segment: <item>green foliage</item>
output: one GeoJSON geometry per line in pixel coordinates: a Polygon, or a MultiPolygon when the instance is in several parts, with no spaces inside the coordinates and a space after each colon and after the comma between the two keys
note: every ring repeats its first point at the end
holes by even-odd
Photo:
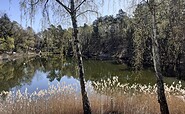
{"type": "Polygon", "coordinates": [[[26,52],[35,50],[36,46],[36,38],[38,38],[34,31],[31,27],[28,27],[25,31],[17,22],[13,21],[12,23],[7,15],[8,14],[4,14],[0,19],[0,51],[1,53],[8,52],[16,51],[17,52],[26,52]]]}
{"type": "MultiPolygon", "coordinates": [[[[156,22],[157,28],[157,37],[159,44],[162,71],[163,71],[164,75],[181,75],[180,72],[181,72],[183,67],[181,63],[184,63],[185,60],[182,58],[184,54],[184,35],[183,26],[182,22],[183,14],[184,4],[183,0],[162,0],[164,1],[158,1],[157,3],[156,16],[157,24],[156,22]]],[[[149,4],[143,3],[138,5],[134,13],[134,21],[133,21],[135,28],[134,32],[135,56],[135,65],[140,67],[140,66],[148,64],[152,65],[151,56],[151,41],[152,28],[151,23],[152,21],[150,17],[151,17],[150,11],[147,6],[152,4],[149,1],[149,4]]]]}
{"type": "Polygon", "coordinates": [[[53,25],[50,25],[50,27],[46,29],[42,32],[41,31],[42,36],[41,38],[42,42],[41,46],[41,50],[47,52],[58,53],[62,54],[67,52],[65,51],[67,51],[69,47],[69,43],[71,39],[72,33],[72,31],[68,30],[63,30],[61,26],[59,24],[57,27],[53,25]]]}
{"type": "Polygon", "coordinates": [[[0,51],[11,51],[14,47],[14,38],[8,37],[7,36],[6,40],[2,38],[0,38],[1,45],[0,43],[1,47],[0,45],[0,51]]]}
{"type": "MultiPolygon", "coordinates": [[[[99,17],[95,20],[94,20],[92,25],[85,24],[78,28],[79,33],[79,37],[83,54],[89,57],[95,56],[112,57],[122,58],[126,62],[133,66],[137,69],[144,67],[152,66],[152,50],[151,46],[152,42],[151,40],[152,34],[152,26],[151,13],[146,3],[142,3],[137,6],[135,11],[133,17],[129,17],[123,10],[119,10],[118,14],[114,17],[115,16],[107,16],[99,17]]],[[[46,29],[36,34],[30,26],[25,30],[15,21],[11,22],[6,14],[0,18],[0,53],[10,51],[23,52],[38,51],[40,50],[44,52],[59,53],[62,55],[69,55],[73,54],[75,49],[74,44],[74,39],[72,39],[72,28],[64,29],[63,30],[62,25],[51,25],[46,29]]],[[[165,75],[181,75],[177,73],[180,73],[183,69],[183,65],[182,65],[185,61],[183,58],[184,54],[184,47],[185,29],[184,10],[185,4],[183,0],[164,0],[157,2],[156,16],[157,22],[157,38],[159,42],[160,56],[161,60],[161,68],[165,75]]],[[[26,3],[22,3],[22,8],[27,8],[26,3]]]]}
{"type": "Polygon", "coordinates": [[[88,56],[95,56],[93,55],[112,57],[116,57],[124,59],[126,59],[128,58],[127,53],[128,55],[127,49],[129,40],[132,39],[132,35],[128,36],[131,32],[129,31],[132,31],[131,22],[131,18],[128,17],[126,13],[121,10],[120,10],[116,17],[110,16],[106,16],[97,18],[93,23],[93,25],[89,26],[85,24],[84,25],[84,26],[79,28],[81,33],[80,36],[83,49],[82,47],[82,52],[88,56]]]}

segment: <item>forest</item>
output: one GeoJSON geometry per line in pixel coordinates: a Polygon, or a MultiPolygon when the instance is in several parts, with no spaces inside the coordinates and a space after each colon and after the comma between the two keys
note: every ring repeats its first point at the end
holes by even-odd
{"type": "MultiPolygon", "coordinates": [[[[63,24],[54,24],[50,23],[48,27],[36,33],[31,26],[24,28],[16,21],[11,21],[7,13],[2,13],[0,17],[0,60],[6,60],[12,56],[13,60],[8,62],[0,61],[1,79],[2,86],[0,96],[2,96],[0,108],[4,109],[0,113],[15,113],[19,114],[24,113],[51,113],[55,114],[66,113],[82,113],[86,114],[97,113],[105,114],[138,113],[155,113],[168,114],[171,112],[180,114],[184,112],[184,108],[185,92],[183,86],[185,78],[185,9],[185,0],[142,0],[137,4],[133,2],[135,9],[131,14],[121,9],[114,15],[99,16],[89,24],[85,22],[81,26],[79,17],[84,15],[88,12],[98,13],[98,2],[94,0],[58,0],[54,1],[46,0],[19,0],[20,9],[23,15],[30,19],[31,23],[35,17],[36,12],[41,10],[43,18],[49,22],[50,17],[61,20],[67,16],[69,17],[71,26],[66,28],[63,24]],[[49,80],[49,84],[57,80],[59,83],[56,85],[47,85],[46,90],[33,89],[31,86],[43,86],[49,80]],[[80,87],[74,87],[71,85],[66,86],[63,81],[61,86],[60,81],[66,78],[72,82],[77,81],[80,87]],[[24,61],[17,63],[14,55],[20,55],[24,56],[33,54],[37,57],[30,58],[22,58],[24,61]],[[21,87],[29,87],[36,91],[30,94],[26,88],[24,94],[21,93],[21,87]],[[140,83],[135,83],[141,79],[144,83],[148,78],[147,85],[140,83]],[[173,80],[173,83],[169,86],[166,80],[173,80]],[[43,83],[38,82],[39,77],[44,80],[43,83]],[[155,76],[155,84],[151,85],[152,81],[155,76]],[[69,110],[65,110],[67,102],[69,110]],[[13,91],[20,87],[15,94],[13,91]],[[72,62],[66,59],[72,58],[72,62]],[[111,62],[102,60],[112,60],[111,62]],[[140,70],[144,74],[139,74],[140,70]],[[74,64],[74,68],[70,67],[74,64]],[[10,74],[8,77],[4,75],[10,74]],[[130,84],[128,80],[132,80],[130,84]],[[60,105],[57,106],[55,102],[60,105]],[[177,84],[175,81],[179,81],[177,84]],[[6,102],[3,102],[5,98],[6,102]],[[179,110],[177,107],[181,107],[179,110]]],[[[105,0],[102,0],[102,4],[104,4],[105,0]]]]}
{"type": "MultiPolygon", "coordinates": [[[[151,14],[148,7],[146,3],[142,3],[137,6],[135,11],[132,16],[128,16],[128,14],[121,9],[119,11],[116,16],[108,15],[102,17],[98,17],[91,25],[83,24],[85,25],[79,27],[79,37],[82,51],[84,58],[115,59],[120,59],[131,67],[137,70],[144,68],[149,68],[153,66],[152,55],[152,42],[151,38],[152,24],[151,14]]],[[[74,55],[74,40],[72,37],[72,28],[64,29],[63,30],[62,25],[55,25],[51,24],[48,28],[40,32],[35,33],[31,26],[25,29],[18,23],[15,21],[10,21],[10,20],[7,14],[2,14],[0,20],[0,51],[1,55],[7,53],[12,54],[13,52],[20,53],[26,53],[31,52],[35,53],[42,52],[57,54],[68,56],[74,55]]],[[[160,57],[161,69],[164,76],[176,77],[179,79],[185,79],[183,75],[185,70],[184,48],[185,34],[185,16],[184,5],[182,0],[176,1],[171,1],[166,0],[158,6],[156,11],[157,29],[157,36],[159,44],[160,57]]]]}

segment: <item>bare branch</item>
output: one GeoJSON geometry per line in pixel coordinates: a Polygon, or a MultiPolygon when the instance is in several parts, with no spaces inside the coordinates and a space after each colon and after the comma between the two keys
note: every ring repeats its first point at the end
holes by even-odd
{"type": "Polygon", "coordinates": [[[139,2],[139,3],[131,5],[131,6],[127,8],[130,9],[131,9],[138,6],[138,4],[142,4],[142,3],[147,1],[143,0],[139,2]]]}
{"type": "Polygon", "coordinates": [[[98,16],[98,12],[93,10],[87,10],[85,11],[80,13],[75,17],[77,17],[85,13],[89,12],[93,12],[97,14],[98,16]]]}
{"type": "Polygon", "coordinates": [[[46,17],[50,24],[50,22],[49,13],[47,9],[47,4],[49,1],[50,0],[46,0],[45,5],[44,3],[43,16],[45,15],[44,12],[46,12],[46,17]]]}
{"type": "Polygon", "coordinates": [[[165,2],[166,1],[162,0],[163,1],[157,4],[158,3],[156,3],[152,5],[149,3],[149,0],[145,0],[147,1],[143,0],[143,2],[145,2],[148,6],[151,13],[153,9],[159,6],[165,2]]]}
{"type": "Polygon", "coordinates": [[[39,1],[40,0],[38,0],[34,3],[27,3],[32,6],[37,4],[39,1]]]}
{"type": "Polygon", "coordinates": [[[72,13],[71,12],[70,8],[63,4],[60,0],[56,0],[56,2],[57,2],[64,7],[64,8],[68,13],[72,13]]]}
{"type": "Polygon", "coordinates": [[[87,1],[85,0],[83,0],[75,9],[75,11],[85,2],[87,1]]]}
{"type": "Polygon", "coordinates": [[[44,6],[44,9],[46,9],[47,4],[49,0],[47,0],[44,6]]]}

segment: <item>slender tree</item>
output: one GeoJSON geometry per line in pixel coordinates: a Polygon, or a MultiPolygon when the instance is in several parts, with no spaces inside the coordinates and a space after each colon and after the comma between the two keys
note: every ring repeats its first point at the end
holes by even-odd
{"type": "Polygon", "coordinates": [[[35,15],[37,10],[41,7],[42,7],[43,16],[49,19],[49,13],[52,9],[53,10],[53,14],[60,16],[59,18],[61,18],[61,16],[66,17],[66,15],[70,16],[71,21],[73,29],[73,35],[74,41],[77,57],[78,64],[79,76],[81,86],[81,90],[83,105],[84,114],[91,114],[91,110],[90,105],[85,87],[84,74],[84,70],[82,57],[81,48],[78,36],[78,32],[77,17],[83,15],[88,12],[96,12],[92,6],[95,4],[94,1],[95,0],[53,0],[55,1],[47,0],[21,0],[20,4],[25,14],[28,14],[31,19],[31,23],[33,20],[32,20],[35,15]]]}
{"type": "Polygon", "coordinates": [[[152,24],[152,36],[151,34],[152,38],[151,37],[152,41],[152,50],[153,64],[155,72],[155,73],[157,80],[157,87],[158,101],[160,105],[160,108],[161,114],[169,114],[169,111],[166,99],[164,87],[163,78],[161,70],[160,60],[159,49],[159,45],[157,35],[157,25],[156,10],[158,3],[157,4],[156,0],[148,0],[146,1],[148,8],[149,6],[149,10],[151,14],[152,24]]]}
{"type": "Polygon", "coordinates": [[[84,69],[83,64],[82,55],[80,47],[80,45],[78,37],[78,32],[77,19],[76,8],[81,7],[79,6],[84,3],[83,2],[85,2],[87,0],[82,1],[82,2],[81,4],[75,8],[75,5],[74,0],[71,0],[71,6],[70,10],[72,11],[69,12],[71,17],[73,28],[73,35],[75,43],[77,56],[79,70],[79,74],[81,89],[82,98],[83,104],[84,114],[91,114],[91,110],[89,101],[87,95],[87,93],[85,89],[84,76],[84,69]]]}
{"type": "MultiPolygon", "coordinates": [[[[147,45],[149,44],[148,48],[151,45],[151,49],[148,50],[147,53],[151,52],[152,54],[153,66],[155,71],[155,74],[157,82],[157,89],[158,101],[160,106],[160,110],[162,114],[169,114],[168,106],[167,104],[164,87],[163,78],[161,67],[160,46],[159,42],[161,39],[160,37],[159,39],[159,34],[161,31],[160,32],[158,28],[159,16],[159,9],[158,9],[160,5],[164,3],[164,1],[148,0],[142,0],[142,3],[138,5],[138,9],[141,11],[136,11],[136,15],[135,21],[136,19],[138,23],[134,23],[137,25],[137,27],[134,34],[135,36],[135,42],[139,47],[143,47],[143,45],[147,45]],[[140,25],[138,25],[136,24],[140,23],[140,25]],[[149,41],[151,42],[146,42],[149,41]],[[144,30],[146,31],[143,31],[144,30]]],[[[142,49],[144,48],[137,49],[137,47],[135,48],[136,52],[137,50],[139,51],[139,55],[141,55],[139,59],[141,58],[142,60],[144,57],[144,52],[148,49],[142,49]],[[141,50],[143,51],[140,51],[141,50]]],[[[150,57],[149,55],[146,56],[150,57]]],[[[145,60],[141,61],[144,62],[145,60]]],[[[136,54],[138,53],[137,51],[136,54]]],[[[137,56],[136,59],[138,58],[137,56]]]]}

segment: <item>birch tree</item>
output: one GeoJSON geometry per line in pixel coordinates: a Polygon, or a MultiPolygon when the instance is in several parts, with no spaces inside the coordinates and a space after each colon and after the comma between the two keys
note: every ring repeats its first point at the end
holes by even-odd
{"type": "Polygon", "coordinates": [[[60,21],[66,19],[68,20],[70,17],[73,29],[73,38],[75,46],[75,50],[77,55],[78,66],[79,76],[80,81],[82,98],[84,114],[91,114],[91,110],[89,101],[85,87],[84,73],[83,60],[82,61],[81,45],[79,41],[78,35],[78,31],[77,18],[81,16],[81,15],[85,15],[85,13],[92,12],[96,12],[97,8],[95,3],[94,0],[20,0],[20,5],[22,13],[23,14],[27,17],[25,18],[29,18],[31,22],[33,22],[37,11],[41,10],[44,18],[44,20],[50,21],[51,12],[53,13],[51,14],[57,18],[54,18],[58,21],[60,21]]]}
{"type": "MultiPolygon", "coordinates": [[[[158,0],[142,0],[141,4],[144,4],[145,9],[148,8],[148,12],[143,12],[143,14],[146,13],[150,16],[151,22],[149,24],[151,25],[146,25],[149,27],[149,31],[145,32],[145,33],[149,34],[146,36],[151,38],[152,54],[153,65],[155,72],[155,74],[157,82],[157,88],[158,102],[160,106],[160,108],[161,114],[169,114],[169,111],[167,103],[165,94],[163,78],[161,69],[160,58],[159,41],[158,35],[159,36],[157,32],[160,32],[156,30],[158,30],[157,23],[157,9],[159,5],[163,3],[162,1],[158,0]]],[[[144,24],[148,23],[147,21],[144,21],[144,24]]],[[[146,14],[144,18],[146,20],[146,14]]],[[[140,39],[141,40],[142,36],[140,39]]]]}

